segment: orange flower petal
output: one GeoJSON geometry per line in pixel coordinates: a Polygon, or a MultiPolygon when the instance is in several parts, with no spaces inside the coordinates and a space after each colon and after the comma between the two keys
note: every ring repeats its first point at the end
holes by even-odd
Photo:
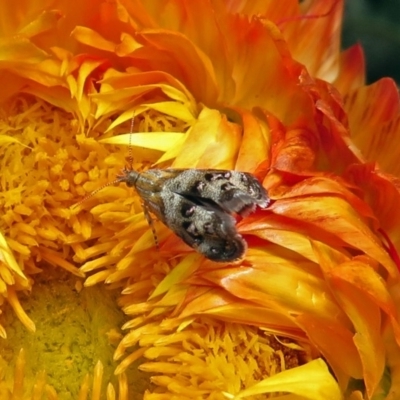
{"type": "Polygon", "coordinates": [[[336,78],[338,71],[341,32],[340,27],[343,10],[343,0],[329,0],[327,1],[314,1],[304,5],[307,9],[301,17],[297,20],[293,21],[289,18],[278,24],[283,31],[284,36],[288,43],[289,48],[294,58],[304,64],[311,75],[331,82],[336,78]],[[321,46],[321,43],[329,43],[329,45],[321,46]]]}
{"type": "Polygon", "coordinates": [[[384,78],[374,84],[360,88],[345,100],[345,108],[349,116],[349,122],[352,139],[363,155],[369,161],[377,161],[382,170],[400,177],[400,168],[397,155],[393,149],[397,147],[400,135],[400,118],[399,113],[400,107],[398,90],[395,82],[389,78],[384,78]]]}
{"type": "MultiPolygon", "coordinates": [[[[335,292],[339,302],[353,323],[356,331],[354,338],[354,342],[359,352],[363,368],[363,378],[366,385],[367,393],[371,397],[378,386],[384,370],[385,364],[385,355],[380,326],[381,326],[381,314],[378,306],[373,300],[369,298],[369,293],[365,289],[365,284],[363,290],[355,288],[353,284],[348,284],[344,281],[350,279],[344,275],[352,273],[352,278],[358,282],[362,277],[367,275],[365,272],[367,266],[358,266],[358,268],[352,268],[354,263],[342,265],[334,270],[335,278],[335,292]],[[356,277],[353,274],[363,273],[356,277]]],[[[380,283],[375,275],[376,280],[383,286],[381,281],[380,283]]]]}
{"type": "Polygon", "coordinates": [[[259,165],[266,160],[269,154],[271,145],[268,124],[264,124],[250,113],[245,111],[239,111],[242,118],[243,134],[239,152],[237,158],[235,169],[239,171],[254,172],[259,165]],[[257,146],[253,145],[257,142],[257,146]]]}
{"type": "Polygon", "coordinates": [[[32,21],[18,31],[19,34],[30,38],[34,37],[56,27],[57,23],[61,19],[63,15],[60,11],[56,10],[44,10],[39,16],[38,18],[32,21]]]}
{"type": "Polygon", "coordinates": [[[190,287],[185,294],[185,299],[175,312],[178,318],[182,319],[196,315],[207,315],[217,317],[229,322],[261,326],[268,331],[278,335],[285,335],[300,340],[305,340],[304,335],[294,322],[280,312],[271,308],[266,308],[262,306],[258,306],[249,301],[239,299],[223,290],[217,288],[199,287],[190,287]]]}
{"type": "Polygon", "coordinates": [[[348,173],[349,178],[357,185],[363,189],[376,216],[383,230],[389,235],[397,250],[400,249],[400,231],[398,227],[400,224],[400,210],[398,206],[400,199],[400,192],[398,188],[400,187],[400,179],[383,173],[376,169],[374,165],[354,165],[349,168],[348,173]]]}
{"type": "MultiPolygon", "coordinates": [[[[216,270],[201,274],[202,278],[207,280],[216,285],[224,288],[231,294],[269,309],[279,311],[290,318],[305,331],[312,340],[313,344],[326,356],[331,365],[338,366],[351,376],[361,376],[361,370],[358,356],[352,341],[351,323],[340,309],[331,295],[323,280],[311,276],[307,272],[298,270],[294,267],[269,268],[265,266],[264,270],[242,267],[236,269],[232,268],[216,270]],[[345,357],[349,360],[345,367],[340,361],[345,357]]],[[[246,318],[245,311],[242,316],[242,321],[246,318]]]]}
{"type": "Polygon", "coordinates": [[[305,198],[294,198],[290,200],[280,200],[276,202],[271,206],[270,210],[277,214],[292,218],[298,220],[305,221],[335,235],[346,243],[357,249],[361,250],[382,264],[393,277],[398,275],[397,267],[387,253],[382,249],[382,245],[380,241],[369,228],[360,218],[359,214],[346,202],[341,199],[333,197],[314,197],[310,196],[305,198]]]}
{"type": "Polygon", "coordinates": [[[358,351],[353,341],[354,335],[354,331],[322,319],[318,318],[308,313],[303,313],[298,315],[295,319],[296,324],[302,329],[313,344],[324,356],[333,370],[340,383],[341,387],[346,387],[350,376],[355,379],[362,379],[363,375],[363,370],[358,351]]]}
{"type": "Polygon", "coordinates": [[[100,34],[94,30],[87,27],[77,26],[71,33],[72,37],[74,37],[78,42],[103,50],[111,52],[115,50],[115,44],[111,41],[106,39],[100,34]]]}
{"type": "Polygon", "coordinates": [[[2,38],[0,41],[0,61],[3,68],[7,65],[9,67],[15,65],[21,66],[21,64],[18,60],[23,60],[23,64],[27,64],[27,65],[40,62],[45,60],[49,58],[49,55],[38,47],[33,44],[26,38],[16,37],[18,38],[6,39],[2,38]]]}
{"type": "Polygon", "coordinates": [[[357,44],[342,52],[340,56],[340,69],[339,76],[334,80],[334,85],[342,95],[349,95],[354,90],[359,88],[365,84],[365,60],[361,45],[357,44]]]}
{"type": "Polygon", "coordinates": [[[170,73],[185,83],[185,86],[198,98],[208,100],[207,103],[212,104],[212,99],[218,99],[218,92],[214,68],[209,58],[196,46],[181,34],[175,32],[164,30],[149,30],[145,31],[137,32],[136,37],[146,46],[140,50],[140,56],[145,58],[150,62],[160,62],[160,55],[162,55],[163,61],[164,71],[170,73]],[[202,82],[202,85],[198,85],[198,81],[202,82]]]}

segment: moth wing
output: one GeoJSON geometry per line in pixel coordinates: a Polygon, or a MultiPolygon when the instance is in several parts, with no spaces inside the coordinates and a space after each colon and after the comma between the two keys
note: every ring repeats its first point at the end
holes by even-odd
{"type": "Polygon", "coordinates": [[[165,216],[165,206],[162,197],[162,192],[165,191],[166,183],[170,180],[177,177],[184,170],[172,169],[167,169],[163,170],[159,169],[150,169],[140,173],[139,177],[135,181],[134,187],[147,208],[162,222],[166,223],[165,216]]]}
{"type": "Polygon", "coordinates": [[[203,255],[207,258],[219,262],[227,262],[236,260],[241,258],[245,252],[247,247],[246,243],[242,237],[237,231],[235,225],[235,219],[230,215],[221,210],[219,206],[207,203],[201,204],[193,201],[189,198],[185,197],[173,192],[168,193],[164,192],[162,197],[164,202],[165,209],[164,220],[165,224],[187,244],[203,255]]]}
{"type": "Polygon", "coordinates": [[[223,170],[173,169],[160,170],[155,169],[143,172],[135,179],[133,184],[146,205],[157,217],[186,243],[209,259],[220,262],[227,262],[240,259],[246,251],[246,243],[236,229],[235,220],[230,213],[237,213],[244,216],[253,211],[258,206],[263,208],[268,205],[269,199],[266,191],[254,176],[250,174],[234,171],[223,170]]]}
{"type": "Polygon", "coordinates": [[[221,184],[221,203],[224,204],[224,209],[230,210],[243,216],[245,216],[254,211],[256,207],[265,208],[269,205],[270,199],[266,190],[254,176],[248,173],[236,172],[232,172],[232,177],[229,181],[229,184],[221,184]]]}
{"type": "Polygon", "coordinates": [[[235,219],[229,214],[212,205],[207,204],[202,206],[196,205],[195,214],[199,214],[194,225],[203,236],[204,240],[195,249],[213,261],[226,262],[238,260],[243,256],[247,248],[247,244],[240,234],[236,231],[235,219]]]}
{"type": "Polygon", "coordinates": [[[245,216],[255,210],[256,206],[263,208],[267,207],[270,201],[267,192],[256,178],[251,174],[237,171],[219,170],[207,170],[189,169],[187,170],[171,170],[176,172],[176,177],[166,182],[169,190],[186,197],[194,199],[210,200],[220,206],[223,211],[230,213],[236,213],[245,216]]]}

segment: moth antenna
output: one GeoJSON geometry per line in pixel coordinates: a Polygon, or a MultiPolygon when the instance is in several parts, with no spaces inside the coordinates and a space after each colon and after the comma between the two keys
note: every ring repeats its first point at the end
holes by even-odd
{"type": "MultiPolygon", "coordinates": [[[[145,217],[151,229],[156,247],[158,250],[159,248],[159,243],[156,231],[154,226],[153,219],[152,219],[149,211],[148,208],[145,203],[142,203],[142,205],[145,217]]],[[[130,170],[133,171],[133,155],[131,141],[132,136],[134,129],[134,125],[135,115],[133,115],[131,122],[128,153],[128,158],[130,166],[130,170]]]]}
{"type": "Polygon", "coordinates": [[[81,200],[73,205],[72,208],[75,208],[82,204],[82,203],[86,201],[97,194],[99,192],[105,188],[109,186],[111,186],[122,181],[122,177],[119,177],[113,181],[107,183],[96,189],[90,193],[81,200]]]}
{"type": "Polygon", "coordinates": [[[129,162],[130,170],[133,170],[133,157],[132,150],[131,139],[134,127],[134,121],[135,117],[134,114],[131,121],[130,132],[129,141],[128,154],[128,158],[129,162]]]}
{"type": "MultiPolygon", "coordinates": [[[[127,176],[123,175],[118,177],[113,181],[109,182],[96,189],[90,193],[77,203],[72,206],[72,208],[75,208],[95,195],[106,187],[114,185],[117,183],[122,182],[126,177],[127,176]]],[[[133,159],[131,141],[131,136],[130,134],[129,141],[128,157],[130,169],[129,170],[132,171],[133,169],[133,159]]],[[[130,131],[131,135],[133,133],[134,123],[134,114],[131,121],[130,131]]],[[[124,174],[128,171],[126,168],[123,171],[124,174]]]]}

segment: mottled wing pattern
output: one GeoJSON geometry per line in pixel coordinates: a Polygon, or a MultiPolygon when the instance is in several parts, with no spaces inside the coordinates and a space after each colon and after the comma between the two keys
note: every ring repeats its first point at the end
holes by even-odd
{"type": "Polygon", "coordinates": [[[210,170],[189,169],[181,171],[178,176],[167,181],[165,184],[168,189],[174,192],[182,195],[210,200],[217,204],[226,212],[231,213],[236,213],[245,216],[254,211],[256,207],[265,208],[269,203],[269,199],[266,191],[255,177],[248,173],[234,171],[220,170],[210,170]]]}
{"type": "Polygon", "coordinates": [[[242,257],[246,249],[246,243],[236,229],[234,217],[230,214],[235,213],[245,217],[257,207],[266,208],[270,202],[266,191],[255,177],[250,174],[235,171],[187,169],[188,170],[168,169],[164,170],[152,169],[139,174],[135,171],[125,171],[125,175],[119,178],[130,186],[134,186],[148,208],[186,243],[211,260],[222,262],[232,261],[242,257]]]}
{"type": "Polygon", "coordinates": [[[165,207],[164,218],[166,225],[171,229],[186,243],[209,259],[221,262],[239,259],[244,253],[246,249],[246,243],[241,236],[237,233],[235,225],[235,219],[229,214],[220,209],[218,205],[214,205],[206,202],[202,202],[201,198],[189,198],[168,190],[164,190],[161,195],[165,207]]]}

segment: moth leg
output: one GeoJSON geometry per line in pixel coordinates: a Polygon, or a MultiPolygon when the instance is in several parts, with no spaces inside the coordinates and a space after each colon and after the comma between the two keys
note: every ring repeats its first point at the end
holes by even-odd
{"type": "Polygon", "coordinates": [[[152,219],[150,214],[149,209],[145,203],[142,204],[142,205],[146,219],[151,229],[156,247],[158,250],[159,248],[159,243],[156,231],[154,226],[153,219],[152,219]]]}

